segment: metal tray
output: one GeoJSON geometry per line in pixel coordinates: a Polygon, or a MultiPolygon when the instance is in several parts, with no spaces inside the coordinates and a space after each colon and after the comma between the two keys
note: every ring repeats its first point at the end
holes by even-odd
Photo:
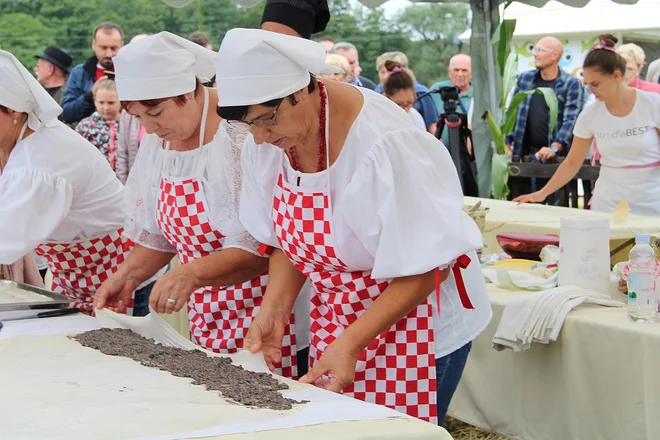
{"type": "Polygon", "coordinates": [[[31,302],[24,302],[0,304],[0,312],[11,311],[39,310],[41,311],[67,308],[68,303],[73,300],[60,294],[26,284],[8,280],[0,280],[0,287],[7,286],[35,293],[51,298],[53,301],[31,302]]]}

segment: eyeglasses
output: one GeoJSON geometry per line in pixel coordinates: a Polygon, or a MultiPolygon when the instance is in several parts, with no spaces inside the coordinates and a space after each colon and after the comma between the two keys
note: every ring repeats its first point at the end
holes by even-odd
{"type": "Polygon", "coordinates": [[[399,107],[406,111],[410,110],[414,105],[415,105],[416,101],[404,103],[399,103],[395,101],[394,101],[399,107]]]}
{"type": "Polygon", "coordinates": [[[532,53],[535,54],[546,52],[549,53],[557,53],[557,51],[550,49],[542,48],[538,48],[536,47],[532,49],[532,53]]]}
{"type": "Polygon", "coordinates": [[[235,128],[251,128],[255,127],[258,128],[271,127],[276,125],[278,123],[274,120],[282,103],[284,100],[283,98],[275,108],[271,116],[267,118],[263,118],[257,119],[251,122],[239,121],[226,121],[229,125],[235,128]]]}

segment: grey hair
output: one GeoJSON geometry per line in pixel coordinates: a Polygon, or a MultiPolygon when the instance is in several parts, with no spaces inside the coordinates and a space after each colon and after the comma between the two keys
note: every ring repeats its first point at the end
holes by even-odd
{"type": "Polygon", "coordinates": [[[352,43],[346,42],[338,42],[340,43],[335,43],[330,53],[334,54],[339,50],[355,50],[356,53],[358,53],[357,49],[352,43]]]}

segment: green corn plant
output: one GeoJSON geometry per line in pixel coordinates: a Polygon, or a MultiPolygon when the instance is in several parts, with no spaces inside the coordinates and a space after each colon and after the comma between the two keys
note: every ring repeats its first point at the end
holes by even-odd
{"type": "Polygon", "coordinates": [[[515,28],[516,20],[503,20],[496,31],[492,43],[497,46],[497,57],[502,83],[502,92],[499,105],[500,115],[494,115],[487,111],[483,114],[483,119],[487,122],[496,150],[491,163],[491,169],[493,185],[493,198],[498,199],[506,199],[509,193],[508,182],[510,160],[506,150],[505,136],[513,130],[515,125],[518,107],[528,96],[534,93],[541,93],[544,97],[549,109],[551,121],[550,133],[554,130],[557,121],[558,107],[556,95],[551,88],[540,88],[528,91],[520,92],[513,96],[507,107],[507,99],[514,87],[517,74],[517,67],[518,59],[517,55],[511,51],[511,42],[515,28]],[[497,121],[496,116],[502,121],[497,121]]]}

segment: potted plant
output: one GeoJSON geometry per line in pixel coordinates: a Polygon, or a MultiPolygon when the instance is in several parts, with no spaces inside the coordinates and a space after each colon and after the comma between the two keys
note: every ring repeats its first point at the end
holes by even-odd
{"type": "Polygon", "coordinates": [[[493,156],[491,166],[493,185],[493,198],[498,199],[506,199],[509,193],[509,189],[507,184],[508,178],[510,159],[506,151],[505,136],[513,130],[515,125],[518,106],[530,95],[534,93],[542,93],[550,112],[550,132],[553,132],[557,120],[558,108],[557,98],[552,88],[538,88],[533,90],[520,92],[516,94],[507,102],[514,87],[517,75],[517,67],[518,59],[517,54],[511,51],[511,42],[515,28],[516,20],[502,20],[495,33],[493,44],[497,46],[497,59],[502,81],[502,94],[499,105],[499,115],[494,115],[487,111],[483,114],[483,119],[487,122],[496,150],[493,156]]]}

